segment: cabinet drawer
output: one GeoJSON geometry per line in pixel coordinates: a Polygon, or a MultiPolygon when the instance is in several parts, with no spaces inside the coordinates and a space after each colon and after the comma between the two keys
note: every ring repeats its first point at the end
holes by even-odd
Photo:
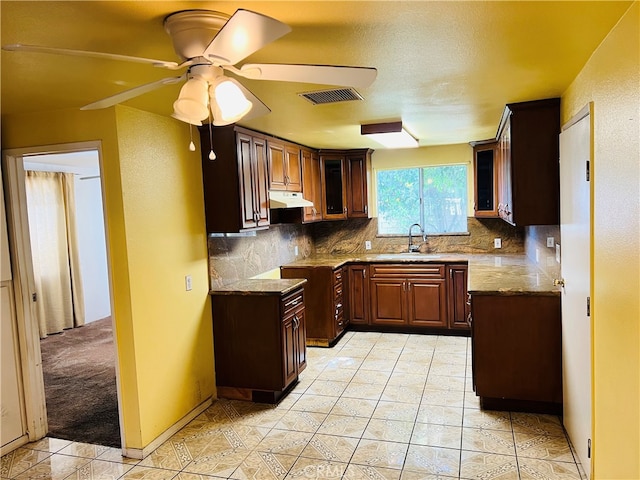
{"type": "Polygon", "coordinates": [[[290,294],[286,296],[282,299],[282,308],[283,316],[285,316],[289,313],[294,311],[304,306],[303,290],[299,289],[290,294]]]}
{"type": "Polygon", "coordinates": [[[391,264],[371,264],[371,277],[399,277],[416,276],[434,278],[444,278],[445,274],[445,268],[444,264],[438,264],[427,263],[419,265],[413,264],[409,265],[391,264]]]}
{"type": "Polygon", "coordinates": [[[336,303],[341,303],[344,295],[344,291],[343,284],[341,283],[334,286],[334,298],[336,303]]]}

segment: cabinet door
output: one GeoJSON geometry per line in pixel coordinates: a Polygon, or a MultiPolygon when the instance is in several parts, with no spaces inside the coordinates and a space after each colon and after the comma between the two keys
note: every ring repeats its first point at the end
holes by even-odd
{"type": "Polygon", "coordinates": [[[348,268],[348,286],[349,292],[348,296],[349,314],[349,321],[354,324],[361,324],[365,325],[369,323],[369,283],[367,277],[368,265],[350,265],[348,268]]]}
{"type": "Polygon", "coordinates": [[[298,351],[297,345],[298,339],[296,324],[293,313],[291,313],[283,320],[282,325],[283,355],[283,383],[285,388],[297,377],[298,371],[297,367],[299,360],[297,351],[298,351]]]}
{"type": "Polygon", "coordinates": [[[269,184],[269,179],[266,141],[262,138],[252,138],[252,148],[254,164],[254,206],[256,213],[257,227],[268,226],[270,223],[269,196],[268,192],[269,184]]]}
{"type": "Polygon", "coordinates": [[[441,327],[446,328],[447,324],[446,313],[446,292],[444,280],[429,280],[409,279],[407,283],[408,313],[408,325],[419,326],[441,327]]]}
{"type": "Polygon", "coordinates": [[[240,201],[240,207],[242,215],[242,229],[254,228],[258,226],[255,203],[255,194],[256,196],[254,181],[256,164],[255,159],[252,154],[253,151],[252,138],[245,134],[237,132],[236,136],[237,150],[237,160],[239,179],[240,201]]]}
{"type": "Polygon", "coordinates": [[[493,143],[474,146],[474,216],[477,218],[498,218],[498,173],[496,161],[498,148],[497,143],[493,143]]]}
{"type": "Polygon", "coordinates": [[[448,323],[449,328],[456,329],[469,330],[468,318],[469,314],[469,310],[467,288],[467,265],[448,265],[447,270],[448,323]]]}
{"type": "Polygon", "coordinates": [[[402,325],[406,324],[406,281],[403,279],[395,279],[375,278],[370,280],[371,304],[371,323],[383,325],[402,325]]]}
{"type": "Polygon", "coordinates": [[[500,137],[500,155],[499,198],[498,213],[501,218],[509,223],[513,224],[513,209],[512,186],[512,169],[511,146],[511,122],[509,117],[506,122],[500,137]]]}
{"type": "Polygon", "coordinates": [[[313,151],[304,149],[301,151],[303,182],[302,183],[303,197],[313,203],[313,207],[304,207],[303,212],[303,222],[308,223],[322,220],[322,196],[320,176],[320,164],[318,154],[313,151]]]}
{"type": "Polygon", "coordinates": [[[291,145],[286,145],[285,148],[284,167],[285,179],[285,186],[287,191],[302,192],[302,177],[300,149],[299,147],[291,145]]]}
{"type": "Polygon", "coordinates": [[[347,159],[348,173],[347,177],[348,181],[347,188],[347,213],[349,218],[368,218],[368,201],[367,178],[367,154],[363,152],[353,155],[349,155],[347,159]]]}
{"type": "Polygon", "coordinates": [[[284,144],[269,139],[267,142],[268,161],[270,178],[270,184],[269,189],[274,190],[286,190],[285,152],[284,144]]]}
{"type": "Polygon", "coordinates": [[[321,168],[322,198],[322,212],[324,220],[338,220],[347,218],[346,190],[345,181],[345,169],[344,165],[345,159],[343,155],[327,155],[320,158],[321,168]]]}
{"type": "Polygon", "coordinates": [[[296,363],[297,373],[301,372],[307,367],[306,352],[306,332],[305,309],[303,308],[297,311],[294,315],[294,322],[297,324],[294,326],[296,354],[296,363]]]}

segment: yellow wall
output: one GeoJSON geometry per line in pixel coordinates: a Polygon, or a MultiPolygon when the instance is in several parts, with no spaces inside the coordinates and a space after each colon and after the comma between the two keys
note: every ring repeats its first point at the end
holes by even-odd
{"type": "Polygon", "coordinates": [[[593,449],[593,471],[595,480],[640,479],[640,263],[639,189],[640,181],[640,33],[640,4],[636,2],[598,48],[562,97],[562,118],[565,123],[590,101],[594,101],[593,230],[593,293],[592,297],[593,345],[593,449]]]}
{"type": "Polygon", "coordinates": [[[107,110],[81,112],[76,110],[47,113],[45,122],[42,114],[29,114],[3,118],[2,131],[3,149],[95,140],[102,141],[102,177],[110,263],[113,312],[116,329],[125,448],[142,449],[204,400],[215,393],[212,338],[212,323],[208,290],[208,273],[201,172],[199,152],[188,152],[189,135],[187,126],[171,119],[120,106],[107,110]],[[194,290],[185,292],[183,277],[192,274],[194,290]]]}
{"type": "Polygon", "coordinates": [[[370,198],[369,205],[373,207],[371,211],[372,216],[377,216],[376,179],[376,172],[379,170],[405,168],[435,165],[458,164],[467,164],[467,185],[468,205],[467,212],[468,216],[473,216],[473,201],[474,197],[473,186],[473,148],[467,144],[455,144],[453,145],[430,146],[417,148],[397,149],[382,149],[374,151],[372,155],[372,186],[369,190],[370,198]]]}

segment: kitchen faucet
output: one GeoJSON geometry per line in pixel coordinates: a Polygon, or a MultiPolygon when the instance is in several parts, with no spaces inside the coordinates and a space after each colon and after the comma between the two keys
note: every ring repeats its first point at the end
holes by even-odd
{"type": "Polygon", "coordinates": [[[413,227],[417,226],[420,230],[420,232],[422,235],[423,242],[426,242],[426,235],[422,227],[417,223],[415,223],[410,226],[409,230],[408,249],[408,253],[419,252],[420,245],[413,245],[412,235],[412,231],[413,227]]]}

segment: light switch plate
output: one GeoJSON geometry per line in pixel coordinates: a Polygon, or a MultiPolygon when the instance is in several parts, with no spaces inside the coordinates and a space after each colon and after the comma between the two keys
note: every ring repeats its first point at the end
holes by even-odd
{"type": "Polygon", "coordinates": [[[502,247],[501,242],[501,238],[495,238],[494,241],[494,248],[500,248],[502,247]]]}
{"type": "Polygon", "coordinates": [[[185,278],[185,290],[187,291],[191,291],[192,289],[192,276],[190,275],[186,275],[185,278]]]}
{"type": "Polygon", "coordinates": [[[295,246],[294,247],[294,255],[297,256],[299,255],[299,249],[297,245],[295,246]]]}
{"type": "Polygon", "coordinates": [[[371,243],[372,242],[368,240],[366,241],[365,242],[365,249],[367,250],[371,250],[372,246],[371,243]]]}
{"type": "Polygon", "coordinates": [[[547,247],[552,248],[554,247],[555,243],[554,237],[547,237],[547,247]]]}

